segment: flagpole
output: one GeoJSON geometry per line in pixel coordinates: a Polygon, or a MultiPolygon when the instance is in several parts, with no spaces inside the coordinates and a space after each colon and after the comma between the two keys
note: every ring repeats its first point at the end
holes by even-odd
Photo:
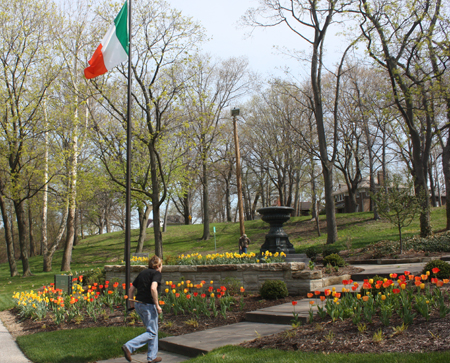
{"type": "MultiPolygon", "coordinates": [[[[128,54],[128,82],[127,89],[128,93],[127,106],[127,153],[126,176],[126,205],[125,252],[126,269],[125,276],[126,289],[125,292],[127,294],[130,287],[131,277],[130,255],[131,245],[131,120],[131,70],[132,48],[132,24],[131,20],[132,0],[127,0],[128,8],[128,31],[129,35],[128,54]]],[[[129,299],[133,299],[133,296],[129,296],[127,302],[127,312],[129,307],[129,299]]]]}

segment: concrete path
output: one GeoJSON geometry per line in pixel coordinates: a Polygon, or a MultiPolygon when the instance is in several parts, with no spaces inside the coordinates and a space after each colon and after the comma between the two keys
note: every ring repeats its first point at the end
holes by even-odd
{"type": "Polygon", "coordinates": [[[0,319],[0,343],[1,341],[0,350],[0,363],[27,363],[32,362],[27,359],[18,346],[0,319]]]}
{"type": "MultiPolygon", "coordinates": [[[[163,363],[179,363],[190,359],[189,357],[183,356],[179,354],[167,352],[160,350],[158,353],[158,357],[161,357],[163,363]]],[[[143,363],[147,363],[147,357],[146,353],[141,353],[137,354],[132,354],[132,362],[143,363]]],[[[128,363],[128,361],[123,357],[119,358],[114,358],[106,360],[95,362],[98,363],[128,363]]]]}
{"type": "MultiPolygon", "coordinates": [[[[290,329],[294,310],[292,302],[270,307],[247,313],[245,322],[225,326],[188,334],[161,339],[159,343],[160,351],[158,355],[162,357],[164,363],[178,363],[198,355],[226,345],[232,345],[255,339],[260,336],[265,336],[279,333],[290,329]]],[[[357,265],[365,270],[360,273],[352,275],[352,280],[362,282],[364,278],[373,277],[374,275],[387,276],[391,273],[403,274],[405,270],[410,271],[413,275],[421,272],[425,263],[407,263],[405,264],[377,265],[357,265]]],[[[0,363],[26,363],[30,362],[23,354],[5,327],[0,323],[0,363]]],[[[307,321],[311,307],[310,300],[316,301],[312,308],[314,312],[320,303],[320,299],[302,299],[294,308],[302,324],[307,321]]],[[[123,363],[128,362],[122,357],[96,362],[99,363],[123,363]]],[[[133,354],[133,361],[146,363],[146,354],[133,354]]],[[[342,291],[343,284],[324,287],[319,290],[335,287],[338,292],[342,291]]]]}

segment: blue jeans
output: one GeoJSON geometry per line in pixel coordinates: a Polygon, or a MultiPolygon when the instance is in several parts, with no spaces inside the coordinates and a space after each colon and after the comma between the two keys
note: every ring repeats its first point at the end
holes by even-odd
{"type": "Polygon", "coordinates": [[[246,253],[247,253],[247,247],[243,247],[239,249],[239,254],[246,253]]]}
{"type": "Polygon", "coordinates": [[[154,304],[148,304],[135,302],[135,307],[136,311],[142,319],[143,323],[146,328],[146,332],[127,342],[125,345],[131,353],[142,347],[146,344],[148,344],[147,360],[150,361],[154,360],[157,356],[158,348],[158,315],[156,307],[154,304]]]}

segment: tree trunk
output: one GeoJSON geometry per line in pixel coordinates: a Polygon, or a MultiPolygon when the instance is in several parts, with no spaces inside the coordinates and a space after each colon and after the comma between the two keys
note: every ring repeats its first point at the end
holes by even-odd
{"type": "Polygon", "coordinates": [[[160,181],[158,180],[157,165],[157,158],[156,151],[153,145],[150,145],[149,151],[150,151],[151,180],[152,188],[152,200],[153,222],[155,245],[155,254],[163,260],[163,254],[162,237],[160,225],[160,206],[163,201],[159,199],[160,197],[160,181]]]}
{"type": "Polygon", "coordinates": [[[168,211],[169,211],[170,199],[169,199],[167,203],[167,204],[164,216],[163,231],[164,232],[166,232],[167,223],[168,211]]]}
{"type": "Polygon", "coordinates": [[[325,191],[325,203],[327,226],[327,240],[326,244],[334,244],[337,240],[337,227],[335,215],[335,211],[334,198],[332,195],[332,185],[333,187],[332,178],[332,171],[327,168],[328,167],[323,166],[323,172],[325,191]]]}
{"type": "Polygon", "coordinates": [[[225,190],[226,208],[226,220],[227,222],[231,222],[232,221],[231,202],[230,182],[229,180],[230,179],[225,179],[225,190]]]}
{"type": "Polygon", "coordinates": [[[4,199],[2,194],[0,192],[0,207],[2,215],[3,225],[5,233],[5,239],[6,243],[8,260],[10,269],[10,275],[11,277],[19,275],[16,264],[15,259],[14,247],[14,243],[11,230],[11,226],[9,222],[7,211],[4,199]]]}
{"type": "Polygon", "coordinates": [[[445,182],[446,198],[446,229],[450,231],[450,135],[447,138],[446,144],[443,149],[442,158],[442,163],[445,182]]]}
{"type": "Polygon", "coordinates": [[[23,201],[19,202],[15,199],[14,205],[18,227],[19,237],[19,243],[21,252],[21,256],[23,269],[23,276],[30,276],[31,272],[29,264],[29,258],[27,242],[27,226],[23,204],[23,201]]]}
{"type": "Polygon", "coordinates": [[[210,230],[209,232],[210,225],[209,218],[210,220],[209,205],[208,184],[209,182],[207,174],[207,164],[206,166],[207,161],[204,157],[202,163],[203,185],[203,235],[201,239],[202,240],[208,240],[210,237],[210,230]]]}
{"type": "MultiPolygon", "coordinates": [[[[78,131],[77,127],[75,127],[73,145],[72,166],[70,176],[69,199],[69,209],[67,221],[67,229],[65,245],[61,268],[61,271],[70,271],[70,267],[72,256],[73,242],[74,244],[75,226],[76,202],[76,197],[77,171],[78,149],[78,139],[77,135],[78,131]]],[[[77,119],[77,113],[75,117],[77,119]]]]}
{"type": "Polygon", "coordinates": [[[335,216],[335,208],[334,197],[332,196],[333,188],[332,168],[334,160],[330,161],[328,155],[328,148],[331,147],[327,144],[323,114],[322,95],[321,91],[322,43],[318,39],[325,35],[326,28],[324,27],[322,30],[316,29],[315,43],[313,47],[313,53],[311,61],[311,82],[313,93],[314,114],[315,116],[321,162],[324,179],[325,199],[325,205],[327,225],[327,240],[326,244],[334,244],[337,240],[337,226],[335,216]]]}
{"type": "Polygon", "coordinates": [[[61,222],[58,232],[58,233],[50,249],[44,250],[43,257],[43,270],[44,272],[48,272],[52,271],[52,261],[53,255],[60,243],[63,237],[64,233],[66,229],[68,212],[68,202],[66,202],[66,204],[61,222]]]}
{"type": "Polygon", "coordinates": [[[147,222],[151,211],[151,207],[147,206],[145,208],[145,211],[143,207],[139,207],[138,209],[139,215],[139,236],[137,245],[136,249],[136,253],[142,253],[143,251],[145,241],[146,237],[147,222]]]}
{"type": "Polygon", "coordinates": [[[184,197],[184,213],[185,225],[190,225],[191,223],[192,217],[190,213],[190,202],[191,204],[190,192],[187,192],[184,197]]]}
{"type": "Polygon", "coordinates": [[[430,184],[431,198],[431,206],[433,207],[437,207],[437,201],[435,187],[432,169],[432,166],[431,161],[428,167],[428,175],[430,184]]]}
{"type": "Polygon", "coordinates": [[[31,200],[29,200],[28,207],[28,211],[29,237],[30,253],[30,257],[34,256],[38,255],[37,254],[34,237],[33,232],[33,221],[31,205],[31,200]]]}
{"type": "Polygon", "coordinates": [[[74,230],[74,239],[73,246],[77,246],[79,242],[78,231],[78,221],[79,217],[78,208],[75,213],[74,230]]]}
{"type": "MultiPolygon", "coordinates": [[[[74,57],[74,88],[75,92],[74,107],[74,123],[71,156],[70,158],[71,162],[71,169],[69,173],[69,206],[67,222],[66,237],[65,245],[61,267],[61,271],[70,271],[70,266],[71,262],[75,231],[76,198],[77,194],[77,180],[78,146],[78,121],[79,123],[78,114],[79,100],[77,91],[78,85],[77,79],[78,73],[78,61],[77,57],[74,57]]],[[[78,55],[78,41],[75,47],[75,54],[78,55]]]]}
{"type": "Polygon", "coordinates": [[[254,220],[256,215],[256,210],[258,201],[260,196],[260,192],[258,191],[257,190],[255,197],[254,201],[253,201],[251,214],[252,220],[254,220]]]}

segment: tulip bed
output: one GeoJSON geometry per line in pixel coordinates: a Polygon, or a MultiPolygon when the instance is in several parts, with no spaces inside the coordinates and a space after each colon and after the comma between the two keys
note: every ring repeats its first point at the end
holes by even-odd
{"type": "MultiPolygon", "coordinates": [[[[229,295],[227,287],[221,286],[215,290],[213,284],[215,283],[211,280],[208,286],[204,280],[195,285],[188,280],[175,283],[172,281],[166,281],[165,295],[162,295],[160,303],[164,312],[169,313],[171,312],[176,315],[181,314],[183,315],[188,314],[196,316],[197,318],[201,315],[209,317],[213,316],[217,317],[219,311],[226,320],[226,312],[232,310],[232,306],[238,303],[236,298],[229,295]]],[[[244,306],[244,295],[245,289],[240,287],[240,297],[239,304],[242,311],[244,306]]]]}
{"type": "MultiPolygon", "coordinates": [[[[204,255],[198,253],[186,254],[188,255],[181,254],[176,259],[167,261],[167,264],[184,265],[203,265],[226,264],[238,264],[261,263],[270,263],[283,262],[286,256],[284,252],[278,253],[279,252],[273,253],[267,251],[261,255],[258,255],[252,252],[239,254],[240,253],[231,253],[227,252],[223,253],[208,254],[204,255]]],[[[148,257],[139,257],[133,256],[130,260],[131,265],[148,265],[148,257]]],[[[123,260],[121,264],[125,264],[123,260]]]]}
{"type": "Polygon", "coordinates": [[[118,307],[124,308],[125,304],[125,284],[120,285],[118,282],[111,284],[107,280],[104,285],[95,283],[86,287],[82,287],[83,276],[73,278],[72,294],[65,293],[60,289],[55,289],[53,283],[43,287],[37,291],[32,290],[28,292],[15,292],[13,296],[19,316],[40,321],[45,318],[47,314],[51,314],[55,323],[59,325],[64,322],[70,322],[84,319],[84,315],[89,316],[95,322],[104,311],[105,307],[113,310],[118,307]]]}
{"type": "MultiPolygon", "coordinates": [[[[441,290],[444,285],[449,283],[449,279],[438,280],[435,276],[439,271],[437,267],[430,272],[417,276],[412,275],[409,271],[405,271],[403,275],[390,274],[390,279],[386,278],[378,280],[368,279],[363,282],[362,286],[351,280],[344,280],[342,292],[338,292],[333,289],[327,289],[322,293],[318,291],[307,293],[308,298],[319,298],[320,302],[311,300],[310,319],[311,323],[314,317],[313,306],[317,305],[317,314],[322,320],[329,316],[334,323],[337,319],[344,320],[350,318],[356,326],[364,322],[371,324],[376,315],[384,326],[389,326],[394,312],[401,318],[405,327],[413,323],[416,316],[421,315],[427,322],[434,311],[438,312],[440,318],[444,318],[450,311],[448,302],[450,294],[441,290]]],[[[296,316],[294,311],[294,321],[296,316]]]]}
{"type": "MultiPolygon", "coordinates": [[[[83,287],[83,276],[73,278],[72,294],[68,294],[59,289],[55,289],[54,284],[42,287],[39,291],[15,292],[13,298],[16,304],[16,311],[20,317],[41,321],[49,315],[56,324],[67,323],[82,321],[87,316],[95,322],[108,308],[113,312],[116,308],[125,312],[125,304],[128,296],[124,293],[126,286],[117,282],[111,284],[107,280],[104,285],[96,283],[83,287]]],[[[240,287],[240,297],[236,298],[229,294],[227,287],[214,288],[212,280],[207,287],[205,280],[197,284],[183,280],[177,283],[166,281],[166,287],[160,298],[159,302],[164,312],[183,315],[189,314],[196,316],[217,317],[219,313],[225,318],[227,311],[231,311],[233,306],[239,304],[242,311],[244,304],[244,288],[240,287]]]]}

